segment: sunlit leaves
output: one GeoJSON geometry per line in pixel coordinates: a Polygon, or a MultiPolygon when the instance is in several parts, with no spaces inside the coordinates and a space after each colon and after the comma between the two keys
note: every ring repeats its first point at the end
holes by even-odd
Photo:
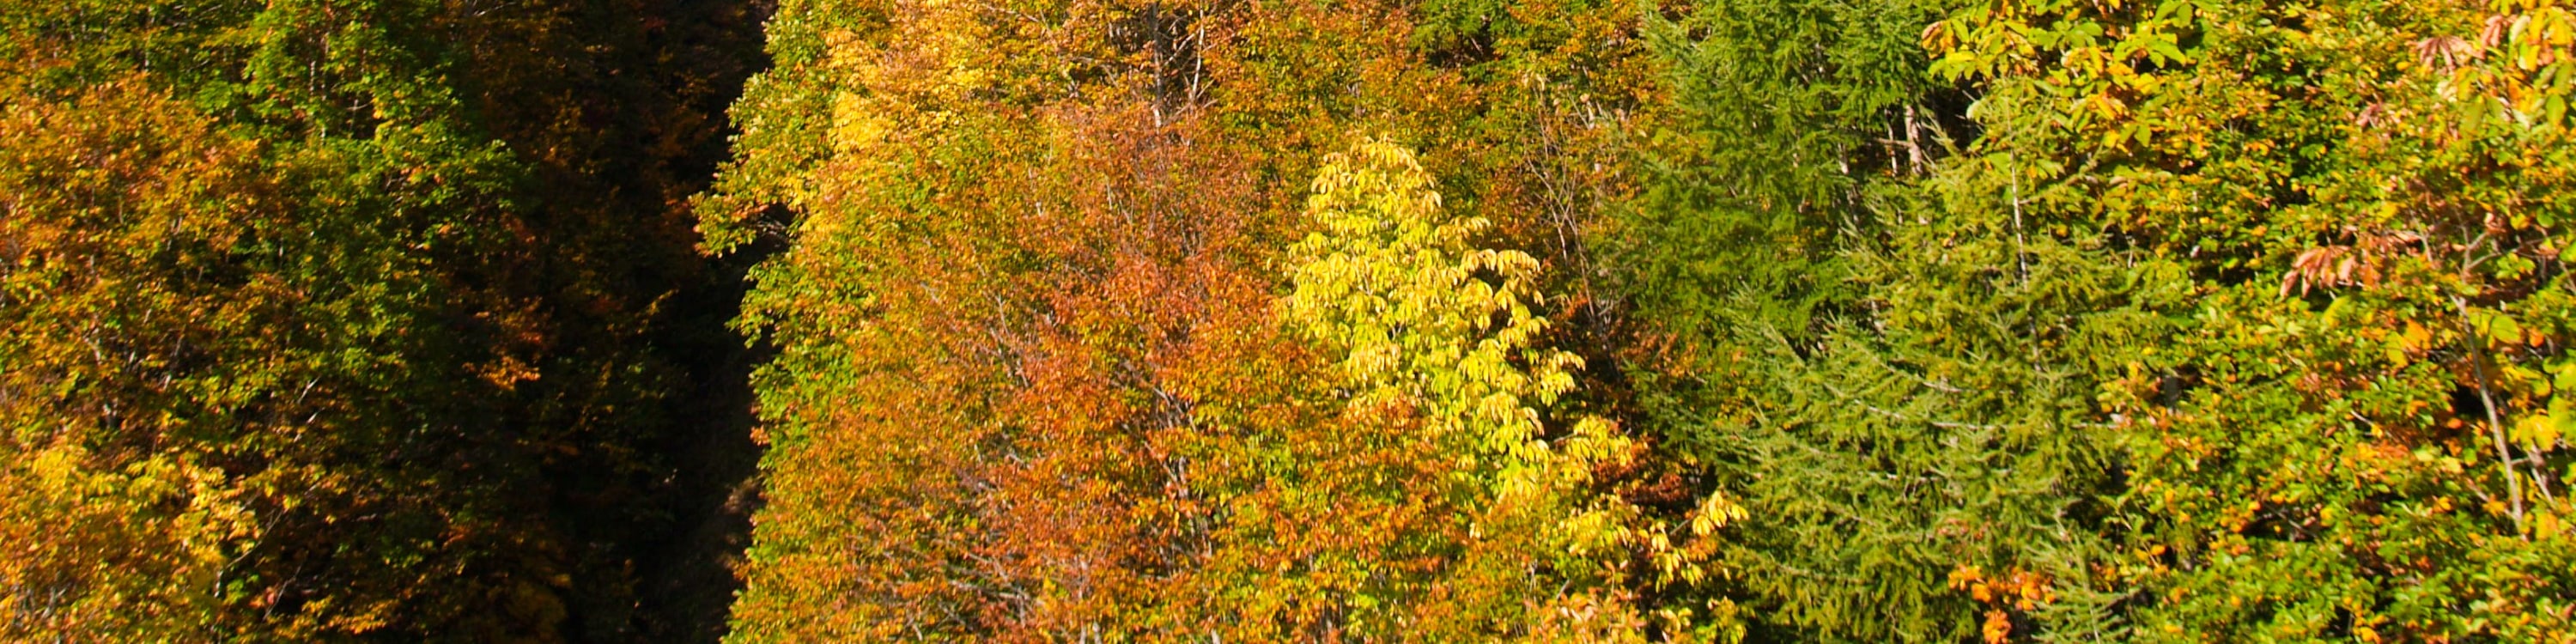
{"type": "MultiPolygon", "coordinates": [[[[1637,616],[1619,614],[1616,587],[1584,587],[1616,579],[1617,561],[1586,561],[1615,554],[1636,535],[1634,511],[1613,499],[1588,496],[1591,472],[1632,458],[1633,447],[1601,418],[1579,418],[1551,433],[1540,413],[1574,384],[1565,371],[1580,364],[1573,355],[1532,347],[1547,321],[1532,314],[1534,259],[1516,251],[1475,248],[1468,243],[1485,222],[1449,213],[1411,152],[1390,142],[1367,141],[1327,159],[1305,208],[1318,229],[1290,250],[1292,291],[1281,303],[1281,316],[1341,362],[1337,380],[1352,431],[1378,435],[1387,444],[1412,444],[1444,474],[1446,492],[1411,501],[1407,511],[1429,514],[1425,534],[1439,550],[1457,549],[1460,558],[1432,569],[1391,574],[1353,590],[1410,604],[1440,605],[1448,592],[1491,599],[1414,614],[1437,632],[1470,638],[1512,633],[1520,624],[1557,622],[1549,607],[1581,605],[1589,615],[1574,629],[1633,628],[1637,616]],[[1541,565],[1568,577],[1562,585],[1513,572],[1541,565]]],[[[1397,639],[1403,613],[1381,617],[1376,605],[1360,605],[1350,621],[1355,636],[1397,639]]],[[[1335,496],[1385,494],[1369,486],[1326,479],[1310,483],[1335,496]]],[[[1364,561],[1403,562],[1396,553],[1357,553],[1364,561]]]]}
{"type": "Polygon", "coordinates": [[[2348,636],[2362,639],[2527,638],[2546,631],[2567,578],[2550,570],[2571,553],[2533,528],[2541,511],[2557,512],[2564,474],[2529,466],[2548,459],[2553,381],[2567,301],[2555,268],[2567,173],[2563,131],[2546,112],[2547,28],[2526,39],[2510,25],[2545,23],[2557,3],[2308,3],[2167,2],[2124,5],[1980,3],[1953,15],[1929,44],[1945,53],[1940,71],[1982,83],[1991,165],[2028,167],[2039,220],[2116,235],[2102,257],[2141,254],[2187,265],[2198,302],[2168,313],[2187,322],[2177,336],[2144,345],[2103,401],[2127,435],[2131,488],[2123,499],[2140,553],[2115,577],[2155,599],[2131,616],[2142,638],[2348,636]]]}
{"type": "Polygon", "coordinates": [[[1453,41],[1455,68],[1409,48],[1411,7],[1373,4],[943,3],[789,3],[771,27],[781,67],[756,81],[736,114],[746,131],[721,188],[700,206],[713,249],[775,235],[790,248],[761,267],[742,324],[780,342],[783,354],[760,376],[771,481],[732,635],[743,642],[925,634],[971,640],[1115,637],[1273,641],[1306,637],[1513,638],[1555,633],[1619,634],[1636,620],[1623,570],[1637,530],[1594,466],[1616,469],[1636,455],[1612,424],[1562,410],[1583,362],[1551,349],[1538,255],[1470,244],[1516,234],[1571,240],[1540,208],[1583,209],[1588,182],[1540,186],[1538,173],[1582,166],[1570,158],[1534,168],[1510,151],[1611,134],[1546,130],[1609,117],[1572,96],[1526,88],[1597,73],[1567,62],[1616,55],[1550,47],[1567,21],[1615,38],[1611,10],[1572,5],[1527,13],[1500,61],[1453,41]],[[1438,146],[1444,162],[1362,161],[1318,174],[1360,120],[1400,129],[1438,146]],[[1431,204],[1434,186],[1456,183],[1457,203],[1431,204]],[[1351,202],[1314,201],[1318,179],[1351,202]]]}
{"type": "MultiPolygon", "coordinates": [[[[0,629],[124,641],[307,640],[364,637],[556,640],[571,632],[568,596],[633,597],[614,542],[564,535],[658,511],[629,500],[655,464],[638,456],[642,413],[672,375],[634,343],[652,326],[669,277],[696,265],[630,271],[651,249],[686,260],[686,243],[656,236],[668,179],[652,175],[675,152],[636,143],[613,179],[532,185],[531,176],[618,155],[539,135],[560,122],[595,130],[606,117],[581,105],[527,100],[585,80],[531,69],[576,61],[519,59],[460,43],[497,38],[518,52],[559,44],[544,17],[600,8],[568,2],[481,7],[403,0],[283,0],[276,2],[43,2],[0,7],[0,132],[0,202],[0,423],[11,584],[0,587],[0,629]],[[576,460],[598,470],[567,475],[551,466],[576,460]]],[[[656,114],[673,148],[706,130],[667,112],[656,114]]],[[[666,106],[650,91],[618,96],[637,113],[666,106]]]]}

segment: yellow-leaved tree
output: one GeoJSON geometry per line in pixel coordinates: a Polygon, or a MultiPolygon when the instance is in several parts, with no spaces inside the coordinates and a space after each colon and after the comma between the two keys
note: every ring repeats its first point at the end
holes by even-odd
{"type": "Polygon", "coordinates": [[[1286,494],[1362,511],[1317,512],[1309,516],[1347,530],[1412,536],[1383,542],[1352,539],[1363,551],[1329,552],[1292,576],[1347,595],[1349,609],[1340,626],[1363,638],[1453,640],[1503,638],[1586,641],[1639,639],[1643,622],[1622,591],[1628,547],[1641,536],[1639,511],[1615,496],[1593,492],[1593,471],[1625,463],[1637,447],[1597,417],[1552,418],[1549,409],[1571,388],[1580,358],[1536,343],[1549,321],[1534,310],[1539,262],[1525,252],[1474,247],[1485,219],[1447,214],[1430,176],[1405,146],[1366,139],[1346,153],[1329,156],[1305,207],[1316,229],[1290,251],[1292,290],[1279,304],[1283,320],[1337,362],[1335,392],[1346,404],[1335,427],[1326,428],[1315,451],[1287,461],[1306,464],[1307,471],[1275,473],[1286,494]]]}

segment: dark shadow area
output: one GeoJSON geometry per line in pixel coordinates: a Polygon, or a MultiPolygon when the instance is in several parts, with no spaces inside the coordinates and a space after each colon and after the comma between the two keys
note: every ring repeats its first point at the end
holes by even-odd
{"type": "Polygon", "coordinates": [[[728,110],[748,78],[767,66],[762,29],[775,0],[560,0],[502,4],[456,14],[457,48],[470,57],[466,79],[490,128],[532,167],[535,212],[518,231],[527,254],[501,260],[519,269],[513,291],[536,295],[531,309],[549,332],[544,376],[518,389],[508,405],[543,478],[543,493],[518,501],[545,517],[552,534],[526,537],[545,550],[528,556],[560,559],[562,575],[549,582],[565,609],[551,639],[580,642],[714,642],[720,639],[737,582],[731,569],[747,544],[760,448],[753,441],[749,374],[765,356],[730,328],[746,289],[745,272],[765,254],[756,250],[713,259],[700,254],[690,198],[706,189],[731,151],[728,110]]]}
{"type": "Polygon", "coordinates": [[[672,476],[665,498],[673,514],[663,533],[639,540],[637,603],[646,642],[718,642],[726,632],[730,604],[741,583],[734,573],[750,541],[751,515],[760,507],[758,465],[763,449],[752,439],[754,394],[749,381],[750,374],[773,353],[766,345],[749,345],[725,326],[735,317],[748,286],[747,269],[778,249],[763,247],[744,251],[721,261],[721,269],[705,288],[679,294],[674,308],[689,316],[670,325],[673,332],[695,332],[701,337],[676,339],[689,353],[709,360],[690,365],[694,391],[677,405],[679,424],[656,448],[670,459],[672,476]]]}
{"type": "Polygon", "coordinates": [[[652,491],[646,532],[607,536],[631,563],[633,618],[617,633],[588,632],[584,640],[667,643],[715,643],[725,635],[731,600],[741,583],[733,573],[750,541],[750,517],[759,505],[757,470],[762,448],[752,440],[754,398],[748,376],[768,358],[768,348],[753,346],[729,327],[748,289],[747,270],[777,248],[752,248],[721,258],[695,257],[694,219],[685,207],[688,197],[705,189],[729,155],[733,127],[725,115],[748,78],[768,65],[761,28],[776,6],[773,0],[647,0],[654,11],[643,18],[657,90],[676,100],[674,116],[651,132],[671,181],[658,196],[672,219],[669,243],[686,246],[696,270],[656,304],[647,344],[681,371],[684,382],[662,406],[669,417],[641,447],[651,451],[663,477],[652,491]]]}

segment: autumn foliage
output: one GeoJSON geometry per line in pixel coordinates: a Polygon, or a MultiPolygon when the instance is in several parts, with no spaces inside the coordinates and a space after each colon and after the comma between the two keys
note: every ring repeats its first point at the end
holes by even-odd
{"type": "Polygon", "coordinates": [[[649,641],[1332,642],[2151,641],[2576,642],[2576,402],[2576,287],[2565,271],[2576,208],[2576,6],[2564,0],[1525,0],[776,0],[271,0],[267,2],[0,2],[0,641],[649,641]]]}
{"type": "Polygon", "coordinates": [[[667,529],[669,462],[646,451],[671,434],[687,357],[660,345],[679,339],[652,307],[702,277],[678,205],[695,187],[670,175],[690,146],[716,141],[713,120],[686,121],[688,92],[579,78],[578,70],[624,65],[640,83],[718,73],[646,65],[574,57],[636,44],[586,32],[584,3],[521,3],[505,8],[391,0],[322,0],[257,3],[80,1],[0,3],[0,274],[0,592],[0,641],[342,641],[360,638],[542,641],[639,635],[668,625],[635,615],[642,533],[667,529]],[[601,152],[554,120],[652,121],[670,147],[601,152]],[[544,63],[510,60],[477,39],[502,39],[544,63]],[[595,176],[599,163],[640,175],[549,181],[550,175],[595,176]],[[612,106],[578,92],[612,90],[633,101],[612,106]]]}

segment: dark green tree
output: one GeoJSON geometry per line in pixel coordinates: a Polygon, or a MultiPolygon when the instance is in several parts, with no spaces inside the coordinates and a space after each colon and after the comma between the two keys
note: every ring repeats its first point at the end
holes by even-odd
{"type": "Polygon", "coordinates": [[[1704,493],[1740,504],[1749,518],[1725,532],[1720,577],[1682,600],[1741,602],[1755,638],[1842,641],[1948,641],[1976,635],[1991,619],[1979,596],[2053,597],[2007,610],[1996,619],[2084,625],[2109,599],[2085,588],[2088,566],[2100,557],[2101,497],[2116,483],[2114,454],[2094,410],[2096,359],[2159,327],[2136,309],[2128,283],[2137,267],[2098,261],[2083,240],[2029,233],[2012,203],[1949,196],[2000,179],[1943,169],[1979,133],[1962,86],[1932,74],[1920,38],[1955,2],[1788,0],[1706,4],[1649,30],[1667,67],[1668,103],[1644,160],[1649,181],[1616,241],[1627,291],[1657,351],[1634,354],[1630,369],[1662,453],[1704,493]]]}

